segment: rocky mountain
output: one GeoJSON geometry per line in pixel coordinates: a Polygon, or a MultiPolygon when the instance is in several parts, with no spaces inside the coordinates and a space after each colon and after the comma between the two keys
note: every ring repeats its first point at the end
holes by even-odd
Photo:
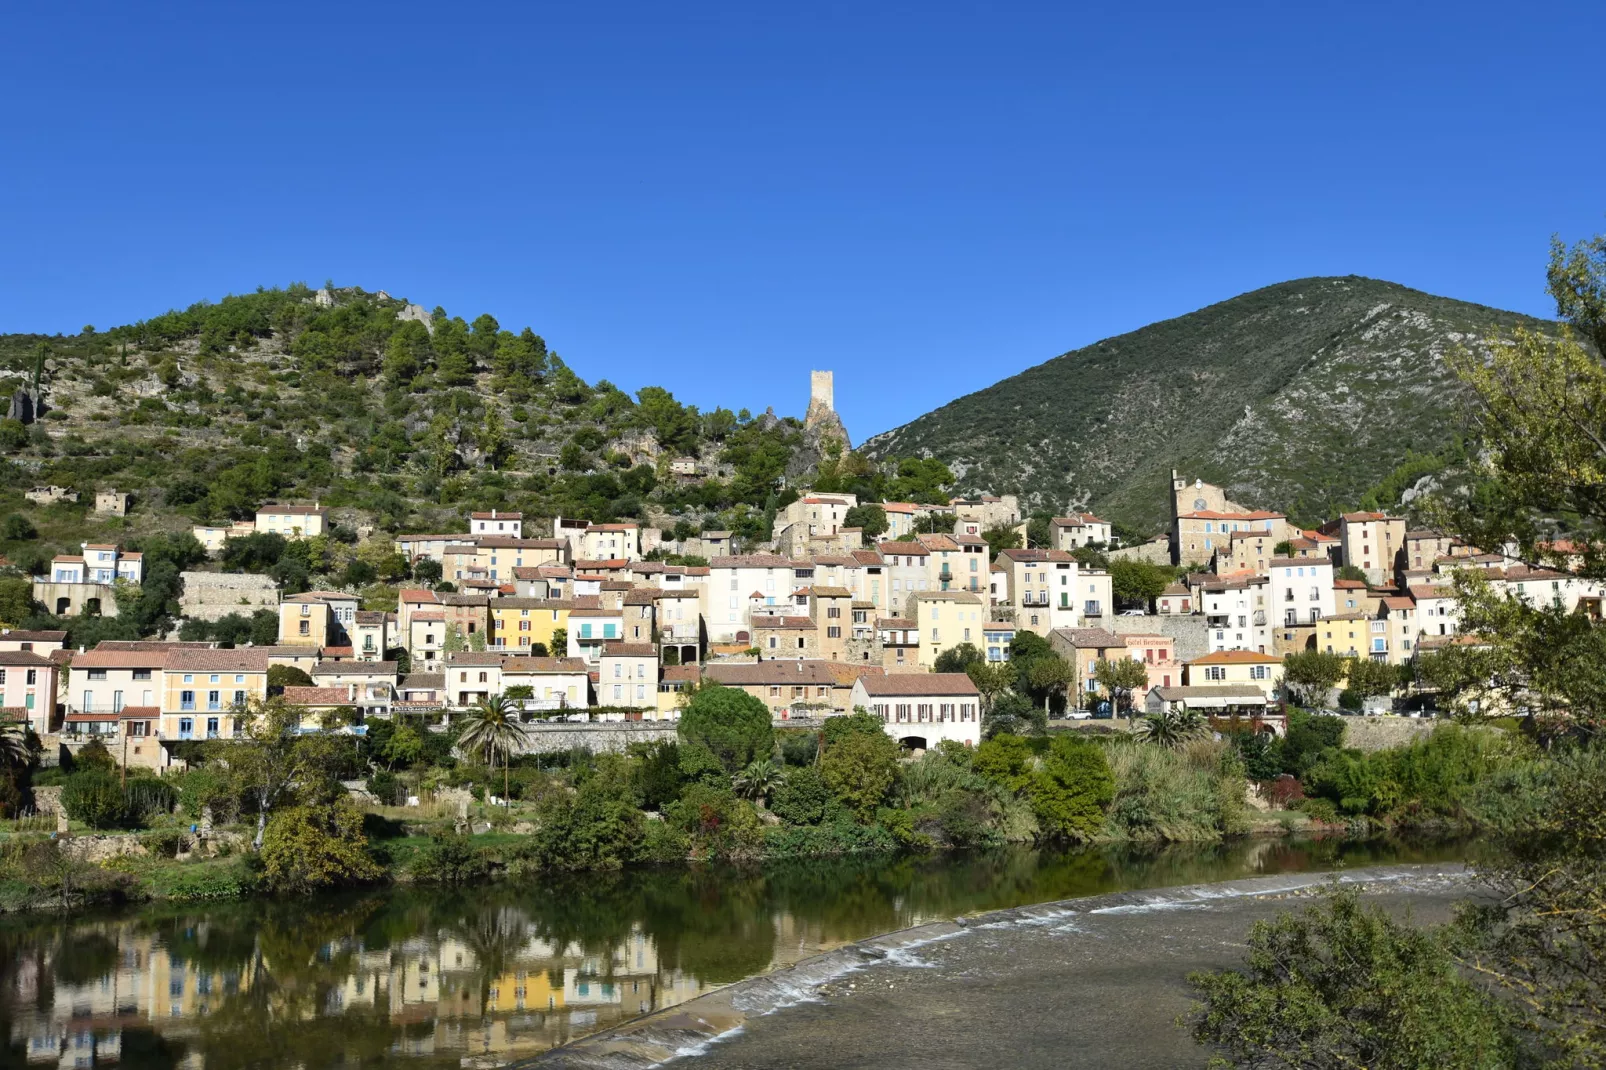
{"type": "Polygon", "coordinates": [[[1163,529],[1171,469],[1226,486],[1232,498],[1249,506],[1279,508],[1311,521],[1366,502],[1385,507],[1460,458],[1464,447],[1460,387],[1445,365],[1444,354],[1522,325],[1545,328],[1544,320],[1432,295],[1383,281],[1352,276],[1302,279],[1274,285],[1061,355],[866,441],[863,449],[873,457],[915,455],[939,458],[954,470],[960,492],[1018,493],[1035,510],[1089,509],[1141,532],[1163,529]]]}

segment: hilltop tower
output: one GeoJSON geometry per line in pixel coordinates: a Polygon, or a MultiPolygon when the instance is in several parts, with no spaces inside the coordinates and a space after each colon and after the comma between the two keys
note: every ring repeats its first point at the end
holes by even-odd
{"type": "Polygon", "coordinates": [[[852,448],[846,430],[834,409],[834,381],[833,372],[829,370],[815,370],[810,372],[810,398],[805,418],[805,429],[820,432],[822,437],[831,436],[840,438],[843,449],[852,448]]]}

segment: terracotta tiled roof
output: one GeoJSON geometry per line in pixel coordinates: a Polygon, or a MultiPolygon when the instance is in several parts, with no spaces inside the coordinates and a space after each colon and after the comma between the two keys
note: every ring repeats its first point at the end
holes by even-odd
{"type": "Polygon", "coordinates": [[[776,686],[797,685],[806,686],[835,685],[835,679],[829,663],[817,660],[771,660],[757,663],[730,664],[712,663],[703,667],[705,676],[727,686],[776,686]]]}
{"type": "Polygon", "coordinates": [[[510,674],[547,673],[582,673],[588,670],[587,662],[582,658],[556,657],[533,657],[511,656],[503,661],[503,671],[510,674]]]}
{"type": "Polygon", "coordinates": [[[225,650],[177,650],[169,653],[164,667],[171,672],[265,672],[268,667],[268,657],[265,651],[255,648],[238,648],[225,650]]]}
{"type": "Polygon", "coordinates": [[[396,676],[397,661],[319,661],[313,667],[310,674],[316,676],[323,675],[358,676],[396,676]]]}
{"type": "Polygon", "coordinates": [[[657,657],[657,649],[652,643],[607,642],[603,647],[602,656],[607,657],[657,657]]]}
{"type": "Polygon", "coordinates": [[[792,568],[792,561],[788,558],[773,554],[756,554],[716,556],[709,560],[710,568],[792,568]]]}
{"type": "Polygon", "coordinates": [[[0,632],[0,641],[57,642],[64,642],[67,635],[67,631],[42,630],[6,629],[0,632]]]}
{"type": "Polygon", "coordinates": [[[53,667],[54,663],[47,657],[41,654],[30,651],[0,651],[0,666],[19,667],[53,667]]]}
{"type": "Polygon", "coordinates": [[[347,688],[335,686],[286,686],[284,690],[284,700],[289,705],[341,705],[351,702],[347,688]]]}
{"type": "Polygon", "coordinates": [[[1190,665],[1230,665],[1253,664],[1281,664],[1282,658],[1247,650],[1223,650],[1201,656],[1186,663],[1190,665]]]}
{"type": "Polygon", "coordinates": [[[936,696],[962,695],[966,696],[979,695],[977,688],[968,675],[961,673],[894,673],[877,676],[865,675],[858,681],[869,697],[936,696]]]}

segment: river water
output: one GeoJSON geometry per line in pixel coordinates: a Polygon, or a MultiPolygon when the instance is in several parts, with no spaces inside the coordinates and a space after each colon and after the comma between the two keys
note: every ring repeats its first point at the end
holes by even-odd
{"type": "Polygon", "coordinates": [[[829,860],[758,867],[658,868],[453,891],[400,888],[373,894],[199,905],[159,905],[117,914],[0,918],[0,1024],[8,1044],[4,1065],[146,1068],[493,1067],[526,1057],[730,983],[872,935],[974,912],[1121,891],[1392,863],[1456,861],[1467,856],[1464,844],[1334,840],[1253,840],[1152,852],[1015,850],[919,857],[829,860]]]}

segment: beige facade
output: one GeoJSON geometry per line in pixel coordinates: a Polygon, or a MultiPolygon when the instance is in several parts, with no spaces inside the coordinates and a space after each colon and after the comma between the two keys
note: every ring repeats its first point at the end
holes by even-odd
{"type": "Polygon", "coordinates": [[[658,656],[656,647],[652,643],[616,642],[605,645],[600,658],[597,685],[598,705],[656,710],[658,690],[658,656]]]}
{"type": "Polygon", "coordinates": [[[1397,556],[1405,546],[1407,526],[1405,519],[1378,513],[1357,512],[1342,515],[1339,524],[1339,534],[1343,563],[1362,569],[1370,583],[1379,584],[1391,576],[1396,566],[1397,556]]]}
{"type": "Polygon", "coordinates": [[[261,507],[256,513],[256,531],[277,534],[289,540],[317,537],[326,533],[328,510],[317,506],[272,504],[261,507]]]}

